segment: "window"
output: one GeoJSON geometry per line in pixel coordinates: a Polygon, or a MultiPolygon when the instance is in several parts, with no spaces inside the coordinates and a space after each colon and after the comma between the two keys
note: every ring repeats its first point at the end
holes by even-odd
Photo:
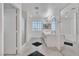
{"type": "Polygon", "coordinates": [[[41,31],[43,28],[43,24],[41,20],[34,20],[32,23],[32,31],[41,31]]]}
{"type": "Polygon", "coordinates": [[[54,16],[52,19],[51,29],[52,31],[56,31],[56,18],[54,16]]]}

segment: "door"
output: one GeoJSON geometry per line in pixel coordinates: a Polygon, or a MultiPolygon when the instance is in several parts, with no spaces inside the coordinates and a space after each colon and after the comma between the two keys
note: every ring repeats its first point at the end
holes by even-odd
{"type": "Polygon", "coordinates": [[[5,8],[4,17],[4,54],[16,54],[16,9],[12,8],[8,9],[10,8],[5,8]]]}

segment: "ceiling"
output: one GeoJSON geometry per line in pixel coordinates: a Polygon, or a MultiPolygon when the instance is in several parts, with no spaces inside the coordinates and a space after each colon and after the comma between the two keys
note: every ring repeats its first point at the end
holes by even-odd
{"type": "Polygon", "coordinates": [[[7,9],[16,9],[12,4],[8,3],[4,3],[4,8],[7,9]]]}
{"type": "Polygon", "coordinates": [[[36,14],[45,15],[49,14],[53,15],[54,14],[59,10],[67,6],[68,5],[70,4],[66,3],[23,3],[22,6],[23,11],[28,12],[31,14],[36,15],[34,14],[38,15],[36,14]]]}

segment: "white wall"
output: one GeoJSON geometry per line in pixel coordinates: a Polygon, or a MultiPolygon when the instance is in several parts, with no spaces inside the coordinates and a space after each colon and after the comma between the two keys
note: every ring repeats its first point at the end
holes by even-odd
{"type": "Polygon", "coordinates": [[[22,17],[22,44],[23,46],[26,42],[26,21],[24,17],[22,17]]]}
{"type": "Polygon", "coordinates": [[[77,39],[78,49],[78,56],[79,54],[79,3],[78,5],[77,16],[77,22],[76,20],[77,24],[76,22],[77,27],[76,25],[77,31],[76,30],[77,35],[77,39]]]}
{"type": "Polygon", "coordinates": [[[3,55],[3,47],[2,44],[3,46],[2,42],[3,43],[2,39],[3,41],[2,36],[2,4],[0,2],[0,56],[3,55]]]}
{"type": "MultiPolygon", "coordinates": [[[[79,6],[78,6],[78,10],[77,10],[77,26],[76,26],[77,27],[77,41],[79,45],[79,6]]],[[[79,4],[78,4],[79,5],[79,4]]]]}

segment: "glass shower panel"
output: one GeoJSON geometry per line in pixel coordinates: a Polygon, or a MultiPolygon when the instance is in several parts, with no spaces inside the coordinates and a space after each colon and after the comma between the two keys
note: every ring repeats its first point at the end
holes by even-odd
{"type": "Polygon", "coordinates": [[[61,15],[62,21],[62,32],[64,33],[65,37],[65,39],[70,40],[68,41],[76,42],[76,9],[72,9],[70,10],[66,12],[65,11],[65,15],[64,13],[62,17],[61,15]]]}

